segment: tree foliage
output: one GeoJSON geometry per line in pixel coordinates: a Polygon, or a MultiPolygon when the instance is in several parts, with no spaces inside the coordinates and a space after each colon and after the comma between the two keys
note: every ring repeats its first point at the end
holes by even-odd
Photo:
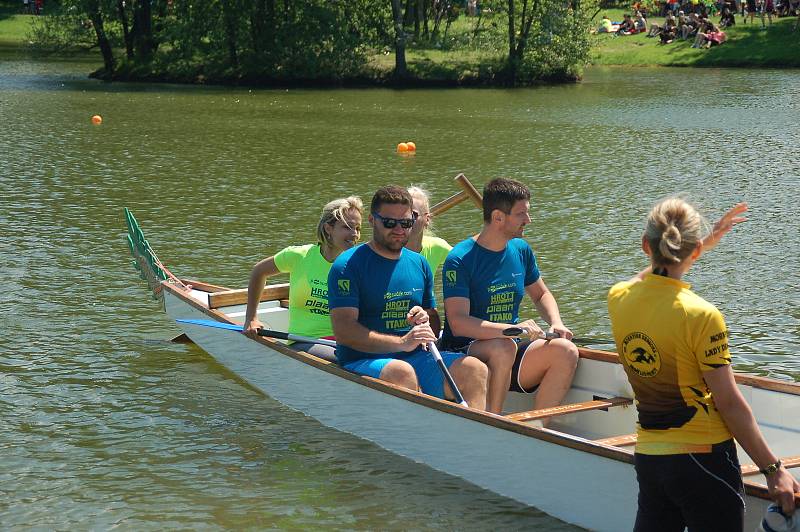
{"type": "Polygon", "coordinates": [[[465,13],[464,0],[61,0],[52,16],[39,18],[35,32],[36,41],[45,47],[99,47],[105,64],[101,74],[110,78],[127,77],[200,81],[288,81],[319,80],[325,82],[362,77],[369,59],[382,49],[395,50],[395,79],[409,79],[405,56],[406,47],[430,46],[442,50],[464,47],[502,53],[504,40],[508,53],[503,67],[494,68],[488,82],[527,83],[540,79],[574,77],[588,57],[589,45],[586,16],[576,0],[481,0],[479,11],[470,18],[470,30],[457,40],[448,36],[450,25],[465,13]],[[504,16],[508,25],[497,23],[504,16]]]}

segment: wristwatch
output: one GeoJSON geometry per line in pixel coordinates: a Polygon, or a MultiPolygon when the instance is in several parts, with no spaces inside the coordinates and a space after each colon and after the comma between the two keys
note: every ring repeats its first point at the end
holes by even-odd
{"type": "Polygon", "coordinates": [[[765,476],[768,476],[778,471],[778,470],[782,465],[781,459],[776,462],[769,464],[763,468],[758,471],[765,476]]]}

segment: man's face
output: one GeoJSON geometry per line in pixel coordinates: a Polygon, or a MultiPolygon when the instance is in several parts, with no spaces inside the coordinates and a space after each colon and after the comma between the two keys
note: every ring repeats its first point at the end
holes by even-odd
{"type": "Polygon", "coordinates": [[[522,237],[525,226],[531,222],[529,211],[530,205],[528,201],[522,200],[518,200],[513,206],[509,214],[506,213],[503,228],[505,233],[511,238],[517,238],[522,237]]]}
{"type": "Polygon", "coordinates": [[[373,240],[375,244],[391,252],[398,252],[405,246],[409,239],[411,228],[403,228],[400,223],[396,223],[393,228],[386,228],[382,219],[412,219],[412,210],[410,206],[398,204],[383,204],[377,212],[379,217],[375,217],[370,213],[369,220],[373,228],[373,240]]]}

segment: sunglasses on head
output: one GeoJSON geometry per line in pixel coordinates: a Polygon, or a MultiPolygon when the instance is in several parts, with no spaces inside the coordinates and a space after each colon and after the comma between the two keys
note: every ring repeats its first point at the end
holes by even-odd
{"type": "Polygon", "coordinates": [[[401,219],[384,217],[374,212],[372,212],[373,217],[381,222],[384,228],[388,229],[392,229],[398,224],[404,229],[410,229],[414,224],[417,218],[417,213],[412,211],[412,218],[405,218],[401,219]]]}

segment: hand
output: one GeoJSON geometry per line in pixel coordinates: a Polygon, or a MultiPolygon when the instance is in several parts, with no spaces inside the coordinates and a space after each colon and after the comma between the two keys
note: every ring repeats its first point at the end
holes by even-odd
{"type": "Polygon", "coordinates": [[[422,307],[418,306],[413,306],[409,311],[407,315],[407,320],[409,324],[413,326],[418,325],[429,322],[429,315],[422,307]]]}
{"type": "Polygon", "coordinates": [[[409,352],[414,350],[421,345],[426,349],[429,342],[434,342],[438,340],[436,336],[428,323],[421,323],[423,324],[416,325],[407,333],[402,338],[401,350],[405,352],[409,352]]]}
{"type": "Polygon", "coordinates": [[[264,327],[262,323],[256,318],[254,318],[248,322],[245,322],[243,329],[244,334],[253,339],[255,339],[258,335],[258,330],[264,327]]]}
{"type": "Polygon", "coordinates": [[[714,248],[722,238],[726,234],[737,224],[745,221],[748,219],[742,216],[747,211],[748,207],[747,203],[743,202],[737,204],[723,215],[722,217],[714,226],[711,233],[703,240],[703,252],[708,251],[714,248]]]}
{"type": "Polygon", "coordinates": [[[770,496],[776,503],[781,505],[785,515],[793,515],[795,508],[794,493],[800,493],[800,485],[794,478],[785,468],[781,467],[778,471],[766,477],[770,496]]]}
{"type": "Polygon", "coordinates": [[[523,330],[523,335],[528,336],[533,339],[544,337],[544,333],[542,329],[536,324],[534,320],[526,320],[515,325],[515,326],[523,330]]]}
{"type": "Polygon", "coordinates": [[[570,330],[561,323],[555,323],[549,328],[549,332],[553,332],[558,334],[562,338],[569,340],[574,336],[571,330],[570,330]]]}

